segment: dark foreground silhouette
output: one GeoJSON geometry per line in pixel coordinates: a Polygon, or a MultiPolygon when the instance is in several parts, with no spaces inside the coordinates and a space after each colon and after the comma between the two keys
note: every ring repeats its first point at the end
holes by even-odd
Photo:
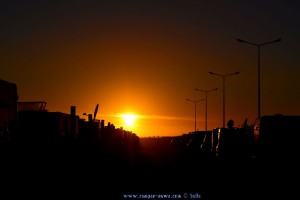
{"type": "Polygon", "coordinates": [[[248,160],[219,160],[188,149],[173,144],[170,138],[139,138],[139,147],[136,151],[132,151],[127,147],[123,149],[107,149],[100,145],[67,144],[54,146],[40,145],[33,145],[29,146],[23,145],[16,146],[12,145],[1,146],[1,178],[2,192],[1,197],[7,196],[11,198],[19,196],[44,199],[48,197],[53,198],[105,199],[137,199],[150,198],[159,199],[152,195],[172,195],[174,196],[160,196],[165,199],[191,199],[191,197],[203,199],[270,199],[276,197],[286,199],[296,194],[294,183],[297,179],[298,165],[294,161],[286,162],[278,160],[268,162],[248,160]],[[140,195],[135,197],[126,195],[140,195]]]}

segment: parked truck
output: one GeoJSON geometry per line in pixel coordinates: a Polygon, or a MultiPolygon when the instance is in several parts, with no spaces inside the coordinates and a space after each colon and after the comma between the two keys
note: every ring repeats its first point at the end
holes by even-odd
{"type": "Polygon", "coordinates": [[[292,161],[299,157],[298,152],[299,145],[300,127],[300,116],[292,115],[265,115],[255,121],[254,126],[255,155],[258,159],[265,160],[270,160],[268,159],[277,160],[287,160],[292,161]]]}
{"type": "Polygon", "coordinates": [[[60,143],[64,141],[68,141],[73,140],[77,137],[78,131],[79,117],[75,115],[75,111],[71,114],[59,112],[49,112],[46,108],[47,103],[44,101],[31,101],[29,102],[18,102],[18,131],[16,139],[16,142],[23,144],[28,144],[33,145],[40,144],[40,145],[60,143]]]}

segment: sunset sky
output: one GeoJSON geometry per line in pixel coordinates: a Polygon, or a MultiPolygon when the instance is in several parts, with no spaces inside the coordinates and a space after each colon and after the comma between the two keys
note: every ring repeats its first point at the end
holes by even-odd
{"type": "MultiPolygon", "coordinates": [[[[300,3],[295,1],[250,0],[246,1],[172,0],[138,0],[108,1],[50,0],[22,1],[6,0],[0,3],[0,21],[1,25],[0,38],[0,79],[18,84],[19,101],[46,101],[49,112],[58,112],[70,113],[70,106],[76,106],[77,115],[84,119],[83,112],[93,114],[96,104],[99,104],[97,118],[134,132],[139,136],[161,136],[178,135],[194,131],[194,103],[185,99],[197,100],[205,98],[205,93],[194,89],[206,90],[219,89],[208,93],[208,130],[222,126],[223,99],[222,78],[208,73],[212,72],[224,75],[237,72],[241,73],[226,78],[226,122],[230,119],[235,120],[235,126],[241,125],[247,117],[248,123],[252,124],[257,116],[257,46],[237,42],[237,38],[259,44],[281,38],[282,42],[269,44],[261,47],[261,115],[272,114],[300,115],[300,3]],[[126,113],[136,114],[136,118],[131,126],[125,125],[121,115],[126,113]]],[[[205,131],[205,100],[197,103],[197,129],[205,131]]]]}

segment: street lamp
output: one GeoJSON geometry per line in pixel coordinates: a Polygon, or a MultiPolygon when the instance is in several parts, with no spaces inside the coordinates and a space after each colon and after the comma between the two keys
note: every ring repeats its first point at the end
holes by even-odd
{"type": "Polygon", "coordinates": [[[257,46],[258,52],[258,118],[260,118],[260,112],[261,114],[260,107],[260,48],[261,46],[277,42],[281,42],[281,38],[277,39],[272,41],[259,44],[254,43],[245,41],[240,39],[237,39],[238,42],[240,42],[252,45],[257,46]]]}
{"type": "Polygon", "coordinates": [[[196,132],[196,106],[197,102],[199,102],[205,100],[205,99],[198,100],[194,100],[186,99],[188,101],[194,102],[195,106],[195,134],[196,132]]]}
{"type": "Polygon", "coordinates": [[[222,77],[223,81],[223,128],[225,128],[225,77],[227,77],[233,75],[239,74],[239,72],[237,72],[225,75],[222,75],[211,72],[208,73],[210,74],[222,77]]]}
{"type": "Polygon", "coordinates": [[[205,125],[206,123],[205,128],[207,132],[207,101],[208,101],[207,97],[207,93],[209,92],[217,90],[219,88],[217,88],[210,90],[201,90],[196,88],[195,90],[199,91],[204,92],[206,93],[206,121],[205,125]]]}

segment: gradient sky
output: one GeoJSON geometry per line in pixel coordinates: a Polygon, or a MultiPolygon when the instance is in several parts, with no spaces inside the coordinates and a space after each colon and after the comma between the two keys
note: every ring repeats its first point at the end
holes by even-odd
{"type": "MultiPolygon", "coordinates": [[[[194,103],[184,100],[188,98],[194,100],[205,98],[205,93],[194,90],[196,88],[204,90],[219,89],[208,94],[208,130],[222,126],[222,78],[207,73],[211,71],[223,75],[239,71],[239,75],[226,77],[226,120],[233,119],[238,127],[247,117],[249,124],[253,123],[257,115],[257,47],[237,42],[236,38],[255,43],[265,43],[282,37],[282,42],[274,43],[261,47],[261,114],[275,114],[300,115],[300,79],[300,4],[296,1],[264,1],[258,0],[238,1],[180,0],[93,1],[59,0],[14,1],[10,0],[0,2],[0,21],[1,25],[0,38],[0,78],[17,84],[20,101],[46,101],[48,111],[70,113],[70,105],[76,105],[79,117],[84,118],[83,113],[93,113],[97,102],[99,106],[97,118],[134,132],[140,136],[157,136],[178,135],[194,131],[194,103]],[[122,113],[133,113],[139,116],[132,127],[125,127],[123,120],[117,116],[122,113]]],[[[197,129],[205,131],[205,101],[197,103],[197,129]]]]}

